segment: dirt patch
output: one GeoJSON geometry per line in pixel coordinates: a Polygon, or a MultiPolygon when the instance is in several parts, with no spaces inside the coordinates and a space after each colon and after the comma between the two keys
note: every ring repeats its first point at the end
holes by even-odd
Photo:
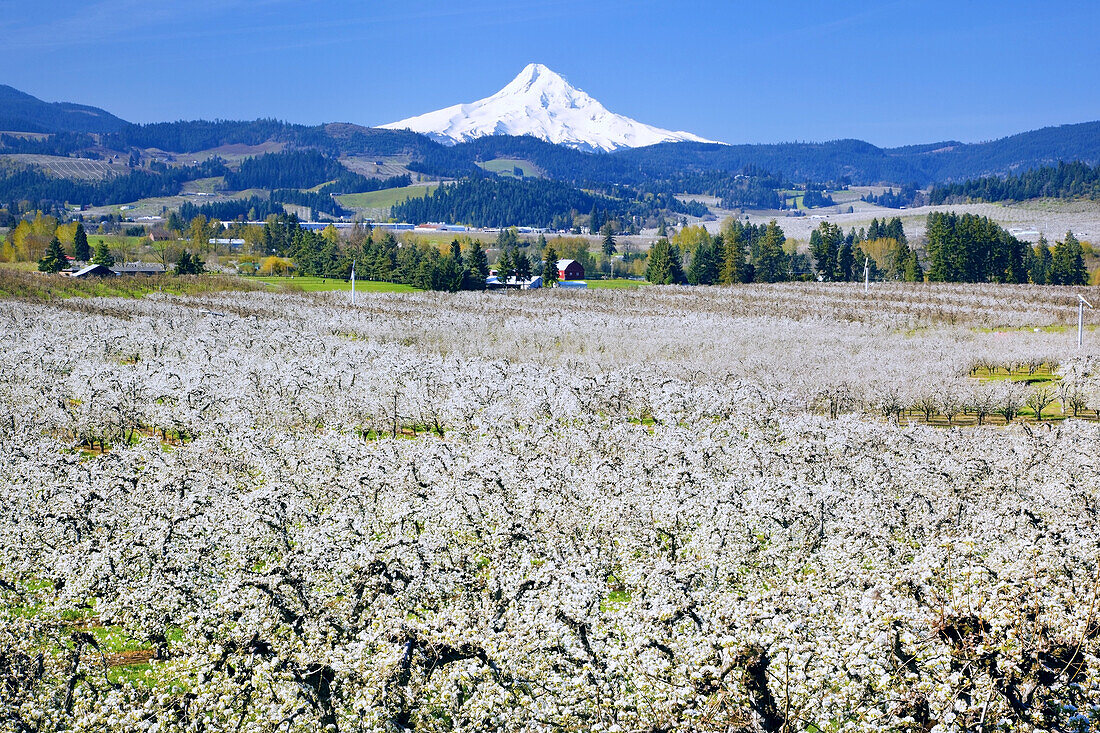
{"type": "Polygon", "coordinates": [[[154,650],[136,650],[110,654],[106,654],[104,658],[108,666],[115,667],[135,665],[149,662],[154,658],[155,654],[154,650]]]}

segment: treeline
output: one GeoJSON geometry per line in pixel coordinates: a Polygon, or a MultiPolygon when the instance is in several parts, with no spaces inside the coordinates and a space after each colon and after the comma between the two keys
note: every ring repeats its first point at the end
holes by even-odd
{"type": "Polygon", "coordinates": [[[713,171],[680,173],[662,181],[657,181],[646,186],[646,190],[672,194],[681,193],[714,196],[720,200],[720,206],[725,209],[745,208],[764,209],[777,209],[782,207],[782,200],[777,190],[788,186],[782,178],[761,169],[750,166],[737,172],[713,171]]]}
{"type": "Polygon", "coordinates": [[[938,186],[932,190],[929,197],[932,204],[951,203],[968,200],[995,202],[1004,201],[1021,201],[1039,198],[1053,198],[1066,199],[1087,198],[1100,201],[1100,166],[1093,167],[1081,162],[1062,163],[1055,166],[1047,166],[1002,178],[996,177],[986,177],[960,183],[938,186]]]}
{"type": "MultiPolygon", "coordinates": [[[[290,204],[309,208],[312,212],[320,212],[335,217],[341,217],[353,213],[341,206],[331,193],[303,191],[296,189],[277,189],[271,192],[271,200],[286,204],[290,204]]],[[[316,219],[315,213],[310,219],[316,219]]]]}
{"type": "Polygon", "coordinates": [[[411,198],[392,207],[391,214],[394,218],[415,223],[438,221],[466,224],[477,227],[505,227],[523,225],[561,229],[569,229],[583,212],[599,212],[600,223],[609,219],[628,221],[638,218],[648,221],[668,212],[698,215],[706,211],[705,206],[697,203],[686,204],[667,193],[644,193],[624,187],[611,187],[607,196],[589,193],[562,182],[542,179],[514,179],[480,175],[464,179],[456,184],[441,186],[428,196],[421,198],[411,198]]]}
{"type": "Polygon", "coordinates": [[[838,226],[824,221],[811,235],[809,257],[789,247],[783,230],[774,220],[767,225],[755,225],[731,219],[718,235],[710,235],[703,226],[686,227],[670,238],[662,238],[651,248],[645,270],[647,280],[660,284],[685,283],[696,285],[777,282],[793,280],[860,281],[866,275],[872,280],[922,281],[924,275],[917,253],[910,248],[901,220],[896,217],[889,221],[874,219],[868,228],[852,229],[846,233],[838,226]]]}
{"type": "Polygon", "coordinates": [[[458,240],[452,242],[446,254],[430,243],[402,244],[388,231],[377,238],[368,230],[356,230],[348,241],[343,241],[333,227],[318,233],[301,229],[297,217],[284,215],[265,224],[261,241],[265,251],[293,260],[298,275],[350,279],[353,265],[358,279],[407,284],[422,289],[443,291],[484,290],[489,271],[488,260],[480,242],[471,242],[464,254],[458,240]]]}
{"type": "Polygon", "coordinates": [[[87,133],[69,132],[52,134],[42,137],[27,137],[12,135],[0,135],[0,150],[7,154],[30,154],[60,156],[67,156],[71,153],[89,148],[95,145],[94,137],[87,133]]]}
{"type": "Polygon", "coordinates": [[[287,188],[310,188],[329,181],[343,178],[351,185],[360,182],[364,184],[369,179],[351,172],[336,160],[323,155],[319,150],[294,150],[245,158],[237,171],[228,173],[225,178],[226,187],[231,190],[242,190],[252,188],[274,189],[287,188]]]}
{"type": "Polygon", "coordinates": [[[810,234],[810,252],[818,279],[833,282],[854,282],[866,278],[871,280],[890,279],[914,282],[923,280],[923,271],[917,253],[909,248],[901,219],[896,217],[888,222],[884,219],[881,224],[876,217],[866,230],[850,230],[846,235],[839,225],[824,222],[810,234]]]}
{"type": "Polygon", "coordinates": [[[834,205],[834,200],[826,192],[825,185],[823,184],[808,182],[805,187],[805,192],[803,196],[803,207],[808,208],[816,208],[834,205]]]}
{"type": "Polygon", "coordinates": [[[926,204],[928,198],[914,183],[903,185],[897,193],[892,187],[877,195],[869,193],[861,197],[862,201],[889,208],[900,208],[912,206],[921,206],[926,204]]]}
{"type": "Polygon", "coordinates": [[[956,282],[1025,283],[1067,285],[1085,285],[1088,281],[1081,244],[1071,232],[1052,249],[1043,240],[1034,248],[1014,237],[988,218],[974,215],[936,212],[929,214],[926,227],[928,274],[929,281],[956,282]]]}
{"type": "Polygon", "coordinates": [[[237,199],[219,202],[213,202],[197,205],[190,202],[185,202],[179,207],[178,215],[182,220],[189,221],[200,215],[209,220],[230,221],[238,220],[251,221],[261,221],[272,215],[284,214],[285,210],[282,205],[273,200],[264,199],[257,196],[252,196],[246,199],[237,199]]]}
{"type": "Polygon", "coordinates": [[[177,195],[184,182],[200,178],[224,175],[227,170],[220,159],[213,158],[198,165],[172,168],[160,165],[148,170],[140,170],[100,181],[77,181],[51,177],[33,167],[4,171],[0,169],[0,202],[9,202],[13,211],[26,209],[15,204],[26,201],[43,209],[65,204],[99,206],[113,203],[133,201],[144,198],[177,195]]]}
{"type": "Polygon", "coordinates": [[[805,279],[809,274],[802,255],[788,253],[784,248],[786,238],[783,231],[774,220],[766,225],[755,225],[734,220],[728,222],[721,233],[712,237],[703,227],[693,227],[680,231],[673,240],[663,237],[651,246],[646,265],[645,276],[648,281],[659,284],[684,284],[701,285],[788,281],[800,277],[805,279]]]}

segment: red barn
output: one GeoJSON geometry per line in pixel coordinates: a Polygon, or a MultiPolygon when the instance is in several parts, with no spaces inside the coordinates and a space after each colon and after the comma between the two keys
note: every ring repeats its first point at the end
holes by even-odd
{"type": "Polygon", "coordinates": [[[558,261],[557,265],[559,273],[559,280],[580,280],[584,279],[585,275],[584,269],[582,265],[576,261],[571,259],[563,259],[558,261]]]}

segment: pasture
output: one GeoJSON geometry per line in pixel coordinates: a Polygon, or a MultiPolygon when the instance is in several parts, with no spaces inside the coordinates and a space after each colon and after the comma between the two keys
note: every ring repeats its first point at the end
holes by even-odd
{"type": "Polygon", "coordinates": [[[294,291],[235,277],[248,291],[153,292],[145,297],[0,297],[0,658],[0,710],[12,730],[69,731],[537,731],[1082,731],[1100,704],[1098,605],[1100,343],[1094,330],[1077,349],[1073,300],[1089,288],[953,285],[804,283],[480,293],[366,292],[353,307],[346,292],[294,291]]]}
{"type": "Polygon", "coordinates": [[[544,172],[531,162],[519,159],[503,158],[497,158],[492,160],[477,163],[478,166],[487,171],[511,177],[515,177],[514,169],[519,168],[522,172],[524,177],[544,177],[544,172]]]}
{"type": "Polygon", "coordinates": [[[411,198],[427,196],[437,188],[437,184],[426,184],[424,185],[415,185],[362,193],[338,195],[336,198],[341,206],[358,211],[368,211],[372,212],[387,211],[396,204],[411,198]]]}

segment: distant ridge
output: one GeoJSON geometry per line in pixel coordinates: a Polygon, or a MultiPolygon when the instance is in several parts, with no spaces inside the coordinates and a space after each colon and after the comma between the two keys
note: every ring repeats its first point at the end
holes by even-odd
{"type": "Polygon", "coordinates": [[[609,151],[646,146],[664,142],[712,142],[691,133],[657,128],[611,112],[588,94],[572,86],[558,74],[541,64],[527,65],[509,84],[492,96],[467,104],[460,104],[381,126],[388,129],[406,129],[421,133],[446,144],[453,144],[491,135],[531,136],[553,143],[588,151],[609,151]]]}
{"type": "MultiPolygon", "coordinates": [[[[409,170],[431,176],[454,177],[484,174],[477,162],[499,158],[528,160],[554,179],[579,183],[632,184],[669,179],[691,172],[723,171],[738,172],[750,165],[796,182],[849,180],[852,184],[943,184],[987,176],[1003,176],[1065,161],[1100,165],[1100,120],[1052,126],[980,143],[964,143],[952,140],[885,148],[854,139],[821,142],[735,145],[708,143],[693,135],[662,130],[612,115],[637,126],[630,145],[593,156],[614,146],[611,139],[582,141],[579,134],[554,144],[528,131],[521,135],[488,134],[456,144],[450,137],[441,145],[441,133],[421,134],[403,129],[408,121],[392,123],[382,130],[342,122],[308,126],[267,119],[249,121],[203,120],[131,124],[101,109],[72,103],[48,103],[8,86],[0,85],[0,131],[43,133],[101,132],[94,146],[89,140],[57,138],[47,141],[18,141],[0,149],[0,155],[23,152],[79,156],[93,146],[93,158],[107,149],[126,154],[132,149],[157,149],[180,153],[211,149],[228,144],[258,145],[272,140],[299,149],[315,148],[333,156],[407,156],[409,170]],[[673,139],[642,146],[643,132],[673,139]]],[[[542,88],[550,100],[555,89],[581,106],[587,96],[544,67],[530,65],[509,87],[511,101],[542,88]]],[[[535,96],[541,106],[542,92],[535,96]]]]}
{"type": "Polygon", "coordinates": [[[6,85],[0,85],[0,130],[9,131],[44,133],[74,132],[79,133],[114,133],[130,124],[100,108],[64,102],[49,103],[6,85]]]}

